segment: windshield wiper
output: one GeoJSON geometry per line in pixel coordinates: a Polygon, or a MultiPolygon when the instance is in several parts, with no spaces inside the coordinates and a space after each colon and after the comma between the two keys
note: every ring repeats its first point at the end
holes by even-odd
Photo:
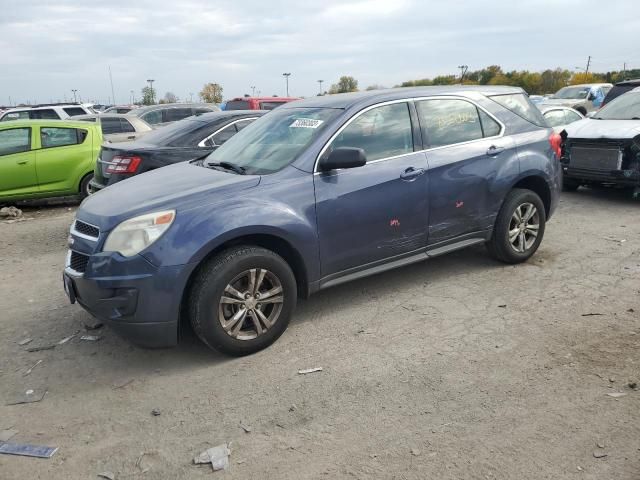
{"type": "Polygon", "coordinates": [[[227,170],[230,170],[238,174],[242,175],[246,174],[246,168],[229,162],[223,161],[224,162],[211,163],[207,163],[207,166],[212,167],[220,167],[227,170]]]}

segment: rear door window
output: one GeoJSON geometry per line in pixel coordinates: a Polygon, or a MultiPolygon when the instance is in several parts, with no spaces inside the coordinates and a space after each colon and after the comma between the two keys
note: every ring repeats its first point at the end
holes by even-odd
{"type": "Polygon", "coordinates": [[[368,162],[414,152],[412,128],[408,104],[403,102],[376,107],[367,111],[354,119],[333,141],[330,147],[331,150],[342,147],[349,147],[360,148],[364,150],[368,162]]]}
{"type": "Polygon", "coordinates": [[[133,126],[127,119],[121,118],[120,119],[120,124],[121,132],[126,133],[128,133],[135,132],[135,128],[133,126]]]}
{"type": "MultiPolygon", "coordinates": [[[[470,102],[458,99],[435,99],[415,102],[423,132],[430,147],[438,147],[471,141],[483,138],[483,131],[477,107],[470,102]]],[[[487,121],[488,132],[495,134],[495,127],[487,121]]]]}
{"type": "Polygon", "coordinates": [[[535,106],[524,93],[516,93],[518,94],[497,95],[488,97],[513,113],[533,124],[542,127],[546,127],[547,125],[542,113],[535,106]]]}
{"type": "Polygon", "coordinates": [[[210,139],[204,143],[209,146],[219,145],[223,144],[237,133],[236,125],[232,124],[224,128],[224,129],[217,133],[210,139]],[[213,141],[213,143],[210,142],[213,141]]]}
{"type": "Polygon", "coordinates": [[[87,135],[87,131],[82,129],[53,127],[41,127],[41,144],[42,148],[49,148],[73,145],[82,143],[87,135]]]}
{"type": "Polygon", "coordinates": [[[112,134],[121,133],[122,131],[120,120],[119,118],[102,118],[101,120],[102,134],[112,134]]]}
{"type": "Polygon", "coordinates": [[[238,131],[242,130],[244,128],[255,121],[257,119],[253,118],[252,119],[248,119],[242,120],[239,121],[235,124],[238,131]]]}
{"type": "Polygon", "coordinates": [[[12,129],[0,130],[0,156],[8,155],[18,153],[29,151],[31,148],[31,128],[16,128],[12,129]]]}
{"type": "Polygon", "coordinates": [[[29,119],[60,119],[59,115],[52,109],[40,109],[36,110],[31,110],[29,113],[29,119]]]}
{"type": "Polygon", "coordinates": [[[66,107],[62,109],[71,117],[79,115],[84,115],[88,112],[85,112],[82,108],[78,107],[66,107]]]}

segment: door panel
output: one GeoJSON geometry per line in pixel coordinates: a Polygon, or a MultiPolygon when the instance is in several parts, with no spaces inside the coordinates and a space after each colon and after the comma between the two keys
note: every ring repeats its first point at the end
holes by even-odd
{"type": "Polygon", "coordinates": [[[0,130],[0,195],[4,196],[17,195],[28,193],[37,193],[38,187],[35,164],[35,152],[31,150],[33,141],[30,128],[16,128],[10,129],[0,130]]]}
{"type": "Polygon", "coordinates": [[[370,163],[362,167],[315,175],[316,206],[320,241],[321,268],[323,277],[348,269],[417,250],[426,247],[427,205],[427,174],[420,174],[407,179],[400,178],[409,168],[426,170],[426,160],[423,153],[414,153],[393,159],[370,163]]]}

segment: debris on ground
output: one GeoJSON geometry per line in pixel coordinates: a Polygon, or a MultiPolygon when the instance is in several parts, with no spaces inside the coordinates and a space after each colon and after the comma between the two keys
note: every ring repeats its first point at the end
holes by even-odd
{"type": "Polygon", "coordinates": [[[41,359],[39,360],[25,372],[23,376],[26,376],[30,374],[33,370],[36,367],[41,363],[44,361],[41,359]]]}
{"type": "Polygon", "coordinates": [[[419,456],[421,453],[420,449],[412,448],[410,452],[413,456],[419,456]]]}
{"type": "Polygon", "coordinates": [[[55,349],[54,348],[58,345],[56,344],[45,344],[47,345],[43,345],[31,347],[27,349],[27,352],[36,352],[55,349]]]}
{"type": "Polygon", "coordinates": [[[292,404],[289,409],[290,412],[292,412],[296,410],[297,408],[298,407],[294,404],[292,404]]]}
{"type": "Polygon", "coordinates": [[[134,381],[134,378],[127,378],[119,380],[113,384],[113,389],[119,389],[124,387],[130,384],[134,381]]]}
{"type": "Polygon", "coordinates": [[[598,448],[602,449],[606,448],[605,447],[604,443],[600,442],[597,442],[596,444],[598,448]]]}
{"type": "Polygon", "coordinates": [[[307,369],[300,370],[299,369],[298,374],[302,375],[317,372],[323,371],[323,368],[321,367],[316,367],[307,369]]]}
{"type": "Polygon", "coordinates": [[[627,311],[627,312],[632,313],[636,312],[635,311],[634,308],[629,308],[627,311]]]}
{"type": "Polygon", "coordinates": [[[250,426],[245,425],[242,423],[240,423],[239,426],[243,429],[245,433],[250,433],[252,430],[250,426]]]}
{"type": "Polygon", "coordinates": [[[156,408],[154,408],[151,412],[152,415],[155,416],[160,416],[161,414],[161,413],[160,409],[156,408]]]}
{"type": "Polygon", "coordinates": [[[628,240],[624,239],[619,239],[611,237],[604,237],[604,239],[609,241],[616,242],[620,244],[622,244],[626,242],[628,240]]]}
{"type": "Polygon", "coordinates": [[[95,342],[101,339],[101,337],[96,335],[84,335],[80,337],[80,340],[84,341],[88,341],[95,342]]]}
{"type": "Polygon", "coordinates": [[[15,429],[7,429],[0,431],[0,443],[3,443],[8,441],[9,440],[18,433],[19,433],[19,431],[15,429]]]}
{"type": "Polygon", "coordinates": [[[229,457],[231,452],[227,443],[211,448],[201,453],[193,459],[193,464],[204,464],[211,463],[213,471],[226,470],[229,468],[229,457]]]}
{"type": "Polygon", "coordinates": [[[619,398],[627,395],[627,393],[621,392],[610,392],[612,393],[608,393],[605,395],[615,398],[619,398]]]}
{"type": "Polygon", "coordinates": [[[637,389],[638,385],[636,381],[629,381],[627,385],[629,389],[637,389]]]}
{"type": "Polygon", "coordinates": [[[605,314],[599,313],[586,313],[581,315],[582,317],[595,316],[602,316],[605,314]]]}
{"type": "Polygon", "coordinates": [[[498,308],[507,308],[507,305],[505,304],[501,304],[503,305],[498,305],[498,308]]]}
{"type": "Polygon", "coordinates": [[[579,471],[583,471],[583,468],[581,466],[577,466],[577,470],[579,471]]]}
{"type": "Polygon", "coordinates": [[[57,343],[57,345],[62,345],[66,343],[78,335],[79,331],[76,331],[75,333],[71,335],[64,338],[57,343]]]}
{"type": "Polygon", "coordinates": [[[0,447],[0,454],[5,454],[44,458],[49,458],[59,449],[56,447],[51,447],[23,444],[11,443],[3,443],[0,447]]]}
{"type": "Polygon", "coordinates": [[[108,480],[115,480],[115,474],[111,472],[107,471],[99,473],[98,472],[97,476],[108,480]]]}
{"type": "Polygon", "coordinates": [[[39,402],[43,399],[47,392],[47,389],[27,389],[24,393],[20,393],[15,399],[5,405],[16,405],[30,403],[39,402]]]}
{"type": "Polygon", "coordinates": [[[19,346],[23,346],[26,345],[32,341],[32,338],[26,338],[17,343],[19,346]]]}
{"type": "Polygon", "coordinates": [[[594,451],[593,453],[593,457],[598,459],[600,458],[604,458],[608,456],[608,454],[603,452],[598,451],[594,451]]]}
{"type": "Polygon", "coordinates": [[[22,210],[12,206],[8,207],[6,207],[0,208],[0,218],[14,218],[12,219],[20,218],[24,215],[23,214],[22,210]]]}

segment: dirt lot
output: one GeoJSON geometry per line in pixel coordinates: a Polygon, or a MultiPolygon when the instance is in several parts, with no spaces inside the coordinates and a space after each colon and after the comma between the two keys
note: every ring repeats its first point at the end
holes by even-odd
{"type": "Polygon", "coordinates": [[[406,479],[640,479],[640,391],[629,388],[628,381],[640,381],[640,203],[615,192],[582,190],[564,196],[539,252],[529,264],[513,267],[494,263],[479,247],[328,290],[303,303],[287,333],[271,348],[248,358],[230,359],[208,351],[190,335],[175,350],[138,350],[103,327],[100,342],[81,341],[78,336],[52,350],[28,353],[30,347],[53,343],[84,329],[88,314],[66,302],[61,283],[67,233],[76,206],[24,210],[34,220],[0,225],[2,283],[0,289],[0,430],[13,428],[19,431],[12,441],[60,447],[50,460],[0,455],[1,479],[86,479],[108,470],[118,478],[175,479],[193,478],[276,479],[339,478],[406,479]],[[193,455],[224,442],[232,442],[231,471],[213,473],[209,467],[191,465],[193,455]],[[6,406],[21,391],[45,387],[49,391],[40,403],[6,406]],[[300,376],[297,370],[320,366],[324,371],[300,376]],[[19,342],[29,336],[33,342],[20,347],[19,342]],[[618,398],[606,395],[615,391],[627,394],[618,398]],[[24,375],[38,360],[43,362],[24,375]]]}

